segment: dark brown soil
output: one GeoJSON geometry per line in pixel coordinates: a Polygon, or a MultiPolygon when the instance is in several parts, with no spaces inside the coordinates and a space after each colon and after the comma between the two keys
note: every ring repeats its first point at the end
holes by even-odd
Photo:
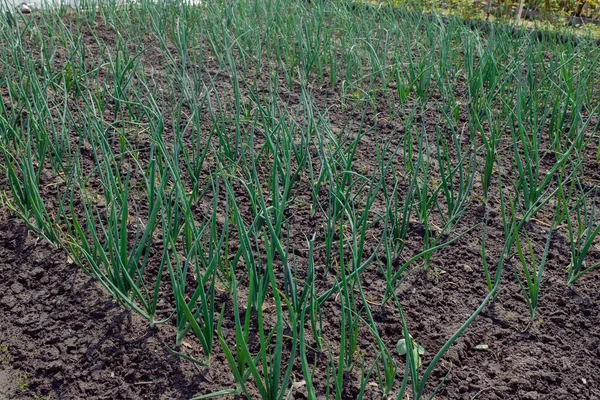
{"type": "MultiPolygon", "coordinates": [[[[218,390],[230,384],[227,374],[221,373],[226,366],[219,363],[218,357],[213,360],[214,370],[201,372],[192,362],[186,362],[168,351],[171,337],[165,338],[169,330],[150,330],[145,322],[136,314],[125,310],[118,304],[76,265],[70,263],[62,252],[39,240],[22,224],[2,213],[0,217],[0,304],[0,343],[2,347],[1,360],[11,385],[20,399],[188,399],[196,395],[218,390]]],[[[5,389],[0,382],[0,391],[5,389]]]]}
{"type": "MultiPolygon", "coordinates": [[[[147,324],[134,313],[125,311],[76,266],[71,264],[61,252],[40,241],[21,224],[3,214],[0,220],[0,251],[2,278],[0,282],[0,336],[2,369],[9,372],[8,386],[0,385],[2,391],[11,389],[11,399],[183,399],[232,386],[226,365],[216,357],[210,370],[197,369],[194,364],[170,354],[167,349],[171,338],[161,329],[149,330],[147,324]]],[[[600,384],[596,373],[600,368],[600,320],[598,309],[600,302],[596,276],[583,280],[577,291],[566,288],[561,267],[566,257],[554,249],[543,287],[539,317],[532,326],[528,326],[523,298],[506,270],[505,288],[496,303],[485,310],[466,333],[447,354],[440,368],[443,373],[449,372],[449,377],[437,399],[513,399],[600,399],[600,384]],[[489,350],[477,350],[479,344],[488,344],[489,350]]],[[[466,241],[449,252],[453,263],[444,262],[443,267],[450,278],[433,284],[417,277],[406,287],[407,299],[403,303],[415,325],[416,339],[427,349],[438,349],[472,311],[486,292],[478,272],[472,270],[478,256],[466,241]]],[[[382,310],[375,314],[381,328],[392,342],[401,336],[401,325],[382,310]]],[[[371,347],[368,339],[360,344],[365,349],[371,347]]]]}
{"type": "MultiPolygon", "coordinates": [[[[0,211],[0,348],[1,352],[0,391],[7,375],[11,392],[19,398],[84,399],[185,399],[219,390],[233,387],[233,379],[220,349],[216,350],[209,368],[201,368],[168,352],[173,343],[173,327],[167,323],[150,330],[146,321],[116,303],[59,250],[38,239],[24,225],[0,211]]],[[[509,262],[504,271],[502,291],[444,357],[431,379],[431,389],[448,376],[436,399],[600,399],[600,294],[597,274],[591,274],[578,282],[574,289],[567,288],[565,268],[568,263],[568,247],[559,228],[553,237],[541,291],[540,307],[534,322],[529,324],[526,304],[514,277],[516,265],[509,262]]],[[[478,306],[487,293],[479,252],[482,229],[481,225],[454,243],[435,253],[430,262],[430,271],[439,271],[432,276],[418,267],[400,287],[398,296],[415,340],[425,348],[424,366],[478,306]]],[[[375,169],[375,143],[380,137],[395,141],[403,131],[403,120],[381,104],[377,112],[369,111],[364,120],[379,136],[366,135],[360,145],[355,164],[367,170],[375,169]]],[[[288,221],[292,233],[291,244],[299,265],[306,265],[305,239],[317,231],[317,239],[323,238],[322,221],[311,218],[305,206],[309,201],[308,180],[301,180],[295,189],[297,205],[288,221]]],[[[348,124],[358,124],[363,117],[360,111],[341,107],[338,95],[326,89],[314,88],[314,103],[328,111],[332,128],[340,131],[348,124]]],[[[398,313],[391,305],[371,307],[384,342],[391,350],[402,336],[398,313]]],[[[492,201],[488,231],[488,254],[490,265],[495,266],[504,241],[497,204],[492,201]]],[[[340,302],[333,297],[323,306],[323,338],[334,344],[339,338],[340,302]]],[[[369,301],[380,303],[386,288],[381,272],[374,266],[362,273],[361,282],[369,301]]],[[[150,41],[143,61],[157,70],[156,76],[162,88],[168,86],[164,64],[158,49],[150,41]]],[[[484,221],[485,207],[474,199],[456,230],[460,232],[484,221]]],[[[530,238],[538,245],[545,242],[549,213],[545,210],[527,228],[530,238]]],[[[413,222],[403,257],[409,257],[422,249],[424,228],[413,222]]],[[[374,342],[366,326],[361,331],[359,347],[367,365],[374,361],[374,342]]],[[[343,399],[357,398],[361,368],[356,366],[347,376],[343,399]]],[[[423,122],[433,142],[440,116],[432,109],[423,122]]],[[[209,65],[205,73],[216,75],[215,84],[226,96],[232,93],[228,78],[211,72],[215,66],[209,65]]],[[[324,399],[326,391],[325,361],[315,375],[316,392],[324,399]]],[[[114,43],[114,32],[105,26],[98,26],[95,33],[108,46],[114,43]]],[[[318,290],[330,288],[335,278],[320,268],[318,290]]],[[[232,345],[235,326],[231,318],[223,322],[224,336],[232,345]]],[[[298,104],[300,88],[281,94],[291,105],[298,104]]],[[[183,350],[193,356],[200,354],[198,344],[190,338],[183,350]]],[[[364,398],[382,398],[377,389],[369,385],[364,398]]],[[[226,315],[231,315],[231,302],[224,294],[218,304],[225,304],[226,315]]],[[[301,386],[292,393],[294,398],[306,398],[301,386]]],[[[95,42],[83,32],[87,44],[93,53],[95,42]]],[[[169,302],[169,288],[166,282],[161,289],[169,302]]],[[[312,354],[317,360],[326,360],[326,354],[312,354]]],[[[398,355],[397,360],[402,374],[404,359],[398,355]]],[[[323,264],[323,254],[318,252],[317,263],[323,264]]],[[[56,194],[49,191],[44,194],[51,200],[56,194]]],[[[171,305],[165,304],[161,311],[168,313],[171,305]]],[[[598,164],[590,163],[591,175],[598,164]]],[[[504,173],[510,178],[510,163],[504,173]]]]}

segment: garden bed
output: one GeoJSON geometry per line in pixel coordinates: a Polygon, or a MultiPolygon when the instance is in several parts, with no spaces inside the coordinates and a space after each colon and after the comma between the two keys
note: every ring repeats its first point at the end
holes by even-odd
{"type": "MultiPolygon", "coordinates": [[[[566,271],[571,260],[570,236],[584,198],[590,211],[598,185],[598,64],[596,43],[542,40],[498,24],[484,34],[454,19],[441,24],[413,13],[358,9],[335,3],[258,2],[195,7],[144,3],[131,9],[42,12],[2,22],[0,75],[3,209],[0,221],[0,334],[2,374],[21,398],[80,399],[186,399],[226,390],[224,397],[262,397],[256,375],[282,384],[276,394],[302,398],[395,398],[401,388],[407,358],[396,349],[407,329],[424,352],[418,374],[425,372],[436,354],[481,305],[481,312],[436,363],[423,392],[439,399],[554,399],[599,397],[600,296],[597,272],[566,271]],[[524,283],[524,266],[536,271],[544,263],[537,309],[529,310],[517,277],[524,283]],[[533,167],[540,193],[528,208],[517,159],[533,167]],[[243,357],[243,346],[256,360],[257,371],[236,379],[231,363],[243,357]],[[486,176],[486,142],[495,134],[494,163],[486,176]],[[518,230],[525,262],[516,253],[511,227],[518,230]],[[384,357],[396,371],[386,383],[384,357]],[[279,355],[284,384],[272,369],[279,355]],[[291,15],[306,17],[299,29],[291,15]],[[529,243],[537,261],[530,261],[529,243]]],[[[592,238],[585,266],[599,261],[598,239],[592,238]]],[[[592,212],[586,221],[594,228],[599,220],[592,212]]]]}

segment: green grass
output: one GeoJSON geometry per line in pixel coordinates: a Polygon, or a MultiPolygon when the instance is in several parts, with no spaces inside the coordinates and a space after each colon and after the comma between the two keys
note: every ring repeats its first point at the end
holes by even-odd
{"type": "Polygon", "coordinates": [[[571,264],[564,266],[565,285],[574,285],[598,266],[589,260],[598,247],[599,222],[595,209],[597,184],[592,172],[599,162],[600,52],[595,43],[584,38],[557,42],[551,33],[537,35],[492,23],[482,32],[457,18],[423,14],[409,10],[336,1],[243,0],[236,2],[213,1],[202,6],[144,1],[134,5],[90,4],[83,10],[56,9],[29,16],[4,14],[0,24],[0,131],[2,203],[42,237],[61,248],[119,302],[143,316],[150,326],[170,324],[176,328],[172,351],[209,368],[216,352],[224,355],[236,385],[205,396],[236,394],[267,399],[287,399],[300,381],[308,398],[341,398],[353,374],[360,376],[359,392],[364,395],[374,381],[380,394],[402,399],[407,391],[416,399],[436,393],[444,379],[434,374],[446,352],[491,301],[496,301],[505,279],[516,279],[524,294],[524,311],[532,320],[539,309],[544,269],[554,235],[561,235],[569,244],[571,264]],[[458,328],[438,349],[428,348],[421,357],[413,340],[415,311],[403,309],[402,284],[421,269],[434,282],[450,272],[440,270],[438,258],[471,239],[481,237],[479,275],[484,292],[468,319],[455,318],[458,328]],[[402,326],[406,355],[397,354],[396,339],[385,333],[371,308],[384,306],[402,326]],[[178,346],[191,336],[197,340],[204,357],[194,360],[178,346]],[[541,221],[552,227],[545,237],[529,236],[526,227],[541,221]],[[334,306],[336,335],[322,328],[334,306]],[[519,266],[509,278],[502,275],[507,259],[519,266]],[[364,282],[378,278],[381,290],[372,292],[364,282]],[[485,214],[475,222],[472,212],[481,205],[485,214]],[[412,241],[416,228],[423,232],[416,246],[412,241]],[[489,237],[491,228],[501,232],[501,239],[489,237]],[[365,334],[372,345],[361,349],[365,334]]]}

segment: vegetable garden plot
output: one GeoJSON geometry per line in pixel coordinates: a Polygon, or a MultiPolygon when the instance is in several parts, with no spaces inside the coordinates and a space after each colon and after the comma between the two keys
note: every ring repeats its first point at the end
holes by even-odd
{"type": "MultiPolygon", "coordinates": [[[[129,385],[125,398],[216,395],[255,398],[371,398],[436,396],[442,398],[524,396],[596,396],[600,387],[591,372],[597,367],[597,297],[598,218],[596,208],[598,149],[598,48],[590,41],[557,43],[495,24],[485,36],[455,20],[444,21],[392,9],[362,9],[340,3],[251,2],[197,6],[149,3],[119,11],[104,5],[72,13],[59,10],[5,19],[1,26],[1,58],[3,206],[69,262],[40,265],[44,276],[72,264],[91,276],[116,303],[136,316],[127,329],[145,330],[164,354],[164,370],[130,375],[117,361],[97,368],[129,385]],[[582,339],[578,348],[559,341],[576,333],[582,339]],[[549,359],[544,365],[523,362],[543,354],[549,359]],[[139,389],[140,384],[161,386],[154,390],[139,389]]],[[[59,398],[81,398],[83,391],[33,366],[34,355],[19,354],[15,366],[31,374],[31,391],[59,398]]],[[[2,303],[9,313],[14,307],[13,279],[2,303]]],[[[20,353],[25,343],[4,338],[20,353]]],[[[40,338],[22,328],[32,341],[40,338]]],[[[91,345],[83,341],[83,355],[91,345]]]]}

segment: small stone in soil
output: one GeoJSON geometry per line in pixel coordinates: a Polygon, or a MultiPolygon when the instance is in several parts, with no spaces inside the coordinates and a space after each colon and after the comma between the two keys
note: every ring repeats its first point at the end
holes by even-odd
{"type": "Polygon", "coordinates": [[[25,3],[23,3],[18,6],[17,7],[20,12],[24,14],[27,14],[31,13],[32,10],[30,6],[25,3]]]}

